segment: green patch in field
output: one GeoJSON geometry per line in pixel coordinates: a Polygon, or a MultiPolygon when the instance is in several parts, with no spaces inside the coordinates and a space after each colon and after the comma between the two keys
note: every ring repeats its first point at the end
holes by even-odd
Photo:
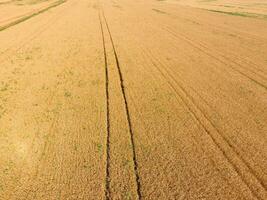
{"type": "Polygon", "coordinates": [[[84,164],[83,167],[85,169],[91,169],[93,167],[90,165],[84,164]]]}
{"type": "Polygon", "coordinates": [[[122,163],[124,167],[129,165],[131,162],[127,159],[123,160],[123,163],[122,163]]]}
{"type": "Polygon", "coordinates": [[[103,145],[102,144],[97,142],[93,142],[93,143],[95,147],[97,152],[101,154],[102,154],[103,150],[103,145]]]}
{"type": "Polygon", "coordinates": [[[234,8],[236,6],[224,5],[217,5],[219,6],[229,8],[234,8]]]}
{"type": "Polygon", "coordinates": [[[163,14],[168,14],[166,12],[156,9],[152,9],[153,11],[163,14]]]}
{"type": "Polygon", "coordinates": [[[33,58],[30,56],[26,56],[25,60],[31,60],[33,58]]]}
{"type": "Polygon", "coordinates": [[[26,3],[31,5],[45,2],[50,1],[48,0],[32,0],[30,1],[29,1],[26,3]]]}
{"type": "Polygon", "coordinates": [[[73,71],[69,70],[68,73],[70,75],[74,75],[73,71]]]}
{"type": "Polygon", "coordinates": [[[267,19],[267,15],[253,13],[243,12],[232,12],[224,11],[216,10],[204,9],[209,11],[212,12],[220,13],[224,14],[236,16],[245,17],[255,18],[262,19],[267,19]]]}
{"type": "Polygon", "coordinates": [[[9,168],[5,168],[3,171],[4,174],[8,174],[9,170],[9,168]]]}
{"type": "Polygon", "coordinates": [[[66,97],[70,97],[71,95],[72,94],[68,91],[65,91],[64,96],[66,97]]]}
{"type": "Polygon", "coordinates": [[[96,80],[92,80],[91,83],[94,87],[95,86],[100,85],[101,81],[97,79],[96,80]]]}
{"type": "Polygon", "coordinates": [[[96,144],[98,152],[101,153],[102,151],[102,144],[96,144]]]}
{"type": "Polygon", "coordinates": [[[0,120],[5,113],[5,110],[1,109],[0,110],[0,120]]]}
{"type": "Polygon", "coordinates": [[[8,90],[9,85],[7,83],[3,84],[0,88],[0,91],[3,92],[8,90]]]}
{"type": "Polygon", "coordinates": [[[218,0],[201,0],[198,2],[213,2],[218,0]]]}
{"type": "Polygon", "coordinates": [[[129,200],[133,199],[130,191],[124,191],[123,194],[124,192],[123,196],[123,200],[129,200]]]}

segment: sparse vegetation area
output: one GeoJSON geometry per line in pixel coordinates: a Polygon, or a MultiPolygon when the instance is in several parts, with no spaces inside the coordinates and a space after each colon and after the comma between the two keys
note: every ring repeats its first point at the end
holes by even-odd
{"type": "Polygon", "coordinates": [[[267,95],[267,21],[262,19],[267,19],[266,0],[106,0],[0,0],[0,200],[116,200],[196,200],[267,199],[267,147],[266,143],[267,95]]]}

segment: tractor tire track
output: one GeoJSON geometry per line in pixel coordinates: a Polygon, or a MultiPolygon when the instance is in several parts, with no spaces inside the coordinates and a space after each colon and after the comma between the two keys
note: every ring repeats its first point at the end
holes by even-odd
{"type": "MultiPolygon", "coordinates": [[[[162,66],[164,70],[165,68],[165,73],[160,69],[156,63],[151,59],[151,61],[153,65],[160,73],[165,79],[173,90],[181,99],[193,116],[211,138],[214,143],[223,154],[230,164],[232,165],[236,172],[251,191],[254,195],[260,199],[262,199],[254,189],[252,189],[249,182],[241,175],[244,174],[240,170],[233,161],[229,156],[227,152],[221,145],[225,142],[232,150],[234,154],[235,155],[244,163],[248,171],[248,173],[255,177],[257,181],[260,185],[262,188],[262,192],[263,190],[266,194],[266,186],[265,184],[250,166],[248,162],[238,153],[229,140],[225,137],[220,132],[216,127],[207,117],[195,102],[191,96],[186,90],[181,82],[178,83],[178,81],[174,79],[174,78],[159,61],[158,59],[157,62],[158,63],[162,66]],[[178,92],[176,88],[171,82],[170,80],[172,80],[180,89],[184,94],[182,96],[181,92],[178,92]],[[223,143],[218,140],[222,140],[221,139],[224,141],[223,143]],[[207,123],[210,128],[206,127],[207,123]],[[167,76],[165,74],[166,72],[167,76]],[[219,136],[220,138],[217,137],[219,136]]],[[[150,54],[146,54],[150,57],[152,56],[153,59],[157,59],[150,54]]],[[[181,77],[178,78],[181,79],[181,77]]]]}
{"type": "MultiPolygon", "coordinates": [[[[221,32],[228,35],[234,32],[238,33],[240,38],[247,39],[257,39],[259,38],[263,40],[266,40],[266,37],[263,37],[263,35],[255,35],[251,33],[247,32],[241,31],[237,28],[232,28],[234,27],[227,26],[227,29],[221,25],[215,24],[210,23],[210,21],[206,21],[204,22],[199,19],[201,18],[197,18],[196,17],[193,21],[191,17],[190,15],[193,13],[188,12],[184,13],[183,12],[183,17],[177,15],[173,13],[168,13],[168,15],[174,19],[177,19],[182,20],[185,22],[192,21],[190,22],[195,22],[202,26],[207,26],[208,28],[212,28],[221,32]],[[194,21],[195,20],[197,20],[198,21],[194,21]]],[[[188,9],[187,11],[189,11],[188,9]]]]}
{"type": "MultiPolygon", "coordinates": [[[[171,31],[167,29],[164,29],[168,32],[178,38],[186,42],[196,49],[197,49],[201,52],[214,59],[226,66],[230,67],[233,70],[237,72],[245,77],[249,79],[256,84],[264,88],[265,89],[267,89],[267,86],[263,83],[262,82],[257,80],[253,77],[250,76],[236,68],[231,65],[230,65],[219,58],[215,56],[210,53],[200,45],[201,46],[197,45],[196,46],[197,43],[193,41],[186,38],[182,36],[179,36],[171,31]]],[[[262,76],[257,73],[247,69],[249,71],[250,71],[256,75],[260,77],[261,77],[261,79],[265,80],[265,77],[262,76]]],[[[243,66],[239,64],[235,62],[233,62],[237,65],[242,67],[243,66]]]]}
{"type": "Polygon", "coordinates": [[[119,75],[120,83],[121,90],[124,102],[125,109],[126,113],[127,120],[130,136],[131,143],[133,155],[133,159],[135,176],[136,185],[137,199],[141,200],[142,199],[141,190],[140,176],[139,175],[137,159],[136,152],[136,146],[135,144],[133,131],[131,117],[130,118],[129,106],[126,95],[125,89],[124,80],[120,65],[117,53],[115,47],[111,32],[106,18],[104,12],[102,8],[102,13],[104,20],[104,22],[108,31],[109,37],[112,45],[114,56],[115,57],[117,70],[119,75]]]}
{"type": "MultiPolygon", "coordinates": [[[[247,179],[242,176],[243,172],[238,169],[233,163],[231,159],[229,159],[227,151],[224,151],[224,148],[221,147],[219,143],[223,143],[221,142],[217,142],[217,138],[215,140],[213,134],[209,133],[212,132],[204,125],[203,124],[203,120],[199,119],[198,114],[195,114],[194,109],[191,109],[192,106],[189,105],[181,94],[176,90],[177,86],[173,84],[171,79],[161,70],[159,68],[153,60],[150,61],[153,62],[153,66],[157,68],[157,73],[159,69],[160,73],[161,71],[160,76],[161,76],[165,79],[167,84],[169,85],[171,90],[174,91],[176,97],[179,104],[182,104],[186,111],[188,109],[192,116],[197,122],[204,131],[212,140],[214,144],[215,142],[215,147],[219,150],[230,165],[233,170],[240,178],[240,179],[248,189],[251,193],[254,196],[259,198],[260,199],[264,199],[259,196],[255,190],[251,188],[251,184],[248,183],[247,179]]],[[[140,44],[139,46],[140,50],[145,56],[145,58],[154,57],[147,53],[147,52],[140,44]]],[[[221,173],[220,171],[213,160],[211,158],[211,163],[214,168],[219,172],[217,173],[221,173]]],[[[142,119],[143,119],[141,112],[137,112],[140,117],[140,120],[143,121],[142,119]]],[[[231,185],[229,181],[223,176],[221,177],[230,185],[231,185]]],[[[150,71],[151,75],[156,79],[157,79],[154,73],[150,71]]],[[[136,97],[131,97],[130,93],[129,96],[132,99],[136,99],[136,97]]],[[[138,110],[136,105],[135,105],[133,100],[133,104],[136,108],[136,110],[138,110]]],[[[198,141],[197,138],[193,137],[195,141],[198,141]]],[[[200,149],[204,152],[203,148],[200,149]]]]}
{"type": "Polygon", "coordinates": [[[5,25],[0,27],[0,32],[5,30],[16,25],[34,17],[47,11],[62,4],[66,2],[68,0],[60,0],[55,3],[45,8],[34,13],[27,16],[25,16],[19,19],[5,25]]]}
{"type": "MultiPolygon", "coordinates": [[[[188,86],[189,90],[193,91],[193,92],[197,97],[198,98],[203,102],[203,105],[207,106],[209,109],[210,110],[213,112],[216,112],[216,110],[212,108],[209,104],[207,100],[205,100],[197,90],[190,86],[188,86]]],[[[267,142],[266,138],[266,135],[265,134],[261,134],[261,135],[267,142]]],[[[248,114],[246,113],[241,110],[239,111],[245,115],[248,114]]],[[[258,123],[254,120],[256,119],[251,118],[252,121],[253,119],[253,122],[258,123]]],[[[199,105],[201,104],[200,102],[199,105]]]]}
{"type": "MultiPolygon", "coordinates": [[[[250,167],[249,163],[243,159],[228,139],[222,135],[216,127],[207,117],[188,93],[181,82],[178,83],[177,81],[166,68],[163,64],[150,53],[148,49],[146,49],[140,45],[139,46],[147,57],[151,57],[150,61],[157,70],[163,77],[167,82],[176,94],[179,96],[186,107],[190,112],[194,118],[195,118],[205,131],[211,138],[214,143],[234,169],[244,183],[250,190],[252,194],[256,197],[260,199],[265,199],[258,195],[257,188],[253,189],[251,188],[254,186],[249,183],[251,177],[242,177],[243,169],[241,172],[238,166],[239,164],[235,164],[235,161],[228,155],[227,150],[219,145],[222,144],[227,148],[231,148],[229,150],[234,153],[233,157],[234,156],[238,158],[245,166],[240,166],[245,170],[247,175],[251,174],[255,179],[258,183],[260,188],[261,188],[261,192],[262,196],[267,196],[266,191],[266,185],[255,172],[252,167],[250,167]],[[182,92],[184,94],[180,94],[175,87],[172,82],[174,82],[182,92]],[[157,62],[162,66],[166,73],[165,73],[158,67],[157,62]],[[209,127],[206,127],[207,123],[209,127]]],[[[180,76],[179,78],[181,81],[182,79],[180,76]]],[[[140,43],[136,40],[138,44],[140,43]]]]}
{"type": "MultiPolygon", "coordinates": [[[[245,63],[243,60],[243,63],[248,64],[255,66],[253,69],[246,67],[243,65],[235,61],[224,55],[224,54],[217,50],[213,50],[213,52],[215,52],[220,56],[227,61],[229,61],[234,64],[237,65],[243,69],[244,69],[251,72],[260,77],[264,80],[266,81],[267,79],[266,74],[263,70],[259,69],[262,68],[258,65],[248,60],[245,63]],[[261,74],[258,72],[256,71],[259,71],[263,74],[261,74]]],[[[205,49],[207,52],[211,52],[211,50],[205,44],[195,40],[191,39],[185,35],[180,33],[178,34],[174,32],[175,31],[170,28],[172,27],[166,27],[166,30],[164,27],[164,31],[165,30],[178,38],[183,39],[183,40],[189,42],[187,43],[191,43],[192,47],[195,43],[198,47],[205,49]]],[[[218,56],[213,55],[215,58],[220,59],[218,56]]],[[[240,57],[236,57],[234,58],[238,58],[240,59],[240,57]]],[[[242,59],[244,60],[244,58],[241,58],[242,59]]]]}
{"type": "Polygon", "coordinates": [[[46,23],[31,34],[26,37],[23,42],[19,45],[10,46],[10,47],[5,50],[5,51],[0,54],[0,58],[1,56],[2,58],[0,61],[0,63],[4,62],[4,61],[13,57],[18,53],[18,51],[25,47],[29,42],[39,37],[39,35],[47,30],[48,30],[49,27],[57,21],[61,19],[62,13],[66,13],[66,11],[68,8],[68,7],[64,9],[61,12],[57,13],[48,20],[47,23],[46,23]],[[12,49],[13,47],[17,47],[13,50],[12,49]]]}
{"type": "Polygon", "coordinates": [[[107,111],[106,120],[107,135],[106,140],[106,170],[105,189],[105,198],[106,200],[110,199],[110,115],[109,96],[109,77],[107,59],[107,55],[105,41],[103,26],[102,19],[101,21],[100,10],[99,12],[99,19],[102,37],[103,49],[104,58],[105,72],[105,80],[106,106],[106,113],[107,111]]]}
{"type": "MultiPolygon", "coordinates": [[[[240,157],[240,155],[229,141],[229,140],[222,135],[215,126],[200,109],[192,99],[192,97],[187,92],[181,84],[176,82],[173,77],[168,77],[170,76],[169,71],[167,77],[152,59],[152,61],[154,66],[159,70],[161,75],[163,76],[174,91],[182,100],[184,104],[191,113],[194,118],[195,118],[212,140],[217,147],[222,153],[226,159],[233,168],[236,173],[240,176],[240,178],[243,182],[248,188],[254,196],[260,199],[264,199],[260,197],[262,196],[266,196],[265,193],[266,186],[265,186],[263,181],[260,180],[259,176],[255,175],[254,170],[250,166],[244,159],[240,157]],[[258,188],[261,188],[261,196],[256,192],[258,189],[254,187],[250,180],[252,175],[253,179],[257,184],[258,188]],[[184,95],[180,94],[172,83],[174,81],[178,85],[184,95]],[[240,160],[237,164],[235,160],[230,157],[232,157],[236,157],[240,160]],[[244,170],[246,175],[243,178],[244,170]],[[208,123],[208,129],[206,126],[208,123]],[[222,143],[224,147],[221,146],[222,143]],[[228,154],[233,154],[231,155],[228,154]]],[[[147,54],[149,58],[152,56],[147,54]]],[[[147,51],[143,49],[144,53],[147,51]]]]}
{"type": "MultiPolygon", "coordinates": [[[[5,22],[7,22],[12,23],[14,19],[15,20],[19,18],[22,18],[30,15],[38,11],[37,9],[32,11],[31,11],[24,14],[19,15],[17,16],[11,17],[7,19],[3,20],[0,21],[0,25],[1,24],[5,22]]],[[[4,26],[6,25],[5,23],[4,26]]]]}

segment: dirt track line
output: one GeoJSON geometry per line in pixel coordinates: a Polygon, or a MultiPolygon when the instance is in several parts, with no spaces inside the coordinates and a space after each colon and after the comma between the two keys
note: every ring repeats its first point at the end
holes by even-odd
{"type": "MultiPolygon", "coordinates": [[[[219,150],[223,153],[224,156],[231,165],[236,172],[240,177],[241,179],[246,185],[249,188],[253,195],[259,199],[262,199],[254,189],[251,189],[251,187],[248,181],[241,175],[244,174],[240,170],[228,155],[224,149],[220,144],[220,138],[233,150],[234,154],[244,163],[250,175],[251,174],[256,179],[262,188],[266,191],[266,189],[265,185],[254,172],[254,171],[250,166],[234,148],[227,138],[224,137],[216,127],[208,118],[203,112],[197,105],[193,99],[188,93],[184,87],[174,79],[172,75],[163,67],[165,70],[169,78],[164,73],[157,65],[152,59],[151,61],[153,65],[160,73],[165,79],[170,86],[174,91],[181,99],[184,104],[188,109],[192,115],[198,122],[205,131],[210,137],[219,150]],[[169,77],[173,81],[174,81],[180,89],[185,96],[185,97],[179,92],[176,89],[174,85],[170,82],[169,77]],[[203,122],[204,121],[199,118],[205,119],[203,120],[207,123],[211,125],[212,129],[214,129],[213,131],[209,130],[211,128],[207,128],[203,122]],[[214,137],[213,132],[217,133],[214,137]],[[217,134],[219,137],[216,137],[217,134]],[[191,104],[192,106],[189,105],[191,104]]],[[[160,62],[159,63],[162,65],[160,62]]]]}
{"type": "MultiPolygon", "coordinates": [[[[172,18],[181,20],[186,21],[191,21],[196,22],[203,26],[204,25],[210,27],[208,28],[213,28],[217,30],[222,31],[226,34],[231,34],[233,32],[237,32],[239,35],[242,34],[246,36],[241,36],[242,38],[257,39],[260,37],[262,39],[266,40],[266,37],[262,37],[262,35],[254,35],[251,33],[241,31],[237,28],[235,28],[227,26],[227,29],[224,29],[226,28],[222,26],[217,24],[207,23],[207,20],[205,23],[198,18],[193,20],[189,17],[192,17],[190,12],[187,13],[190,15],[184,16],[186,15],[180,16],[179,16],[175,13],[168,13],[168,15],[172,18]],[[197,21],[194,21],[195,20],[197,21]]],[[[206,10],[201,9],[194,7],[196,8],[191,7],[194,9],[205,11],[206,10]]]]}
{"type": "MultiPolygon", "coordinates": [[[[232,62],[232,63],[237,65],[241,68],[251,72],[262,78],[263,80],[267,80],[267,75],[263,70],[259,69],[261,67],[246,58],[242,57],[238,57],[240,58],[238,59],[242,59],[244,64],[243,65],[228,57],[220,51],[215,49],[211,50],[210,49],[205,43],[191,39],[191,38],[183,34],[179,33],[176,34],[175,31],[170,28],[166,27],[166,30],[178,38],[180,37],[180,38],[185,40],[192,45],[195,44],[200,48],[202,48],[208,52],[214,52],[218,55],[216,56],[211,53],[211,57],[215,57],[213,58],[221,61],[219,62],[223,62],[223,64],[227,64],[221,60],[220,60],[219,56],[228,61],[232,62]],[[249,68],[244,65],[249,64],[250,68],[249,68]],[[251,69],[252,66],[250,65],[256,66],[251,69]],[[259,71],[263,74],[261,74],[258,72],[259,71]],[[244,62],[245,61],[247,62],[244,62]]],[[[235,58],[238,58],[235,54],[235,58]]]]}
{"type": "Polygon", "coordinates": [[[109,93],[109,78],[108,71],[107,56],[105,43],[105,39],[104,35],[103,26],[100,14],[100,10],[99,12],[99,20],[101,29],[103,48],[104,59],[105,67],[105,77],[106,100],[106,109],[107,113],[106,118],[107,128],[106,147],[106,171],[105,190],[105,197],[107,200],[110,199],[110,158],[110,120],[109,93]]]}
{"type": "Polygon", "coordinates": [[[26,16],[14,21],[9,23],[6,25],[0,27],[0,32],[9,28],[25,21],[29,19],[45,12],[51,9],[52,8],[56,7],[66,2],[68,0],[60,0],[51,5],[47,7],[32,14],[26,16]]]}
{"type": "Polygon", "coordinates": [[[13,45],[8,48],[1,53],[0,54],[0,58],[3,56],[3,59],[0,59],[0,64],[1,63],[10,58],[14,57],[18,52],[20,50],[26,46],[29,42],[37,38],[50,27],[50,26],[61,18],[62,14],[63,13],[67,12],[67,8],[64,8],[63,11],[61,11],[48,19],[46,23],[31,34],[24,38],[19,45],[13,45]],[[13,50],[12,52],[12,48],[16,48],[13,50]]]}
{"type": "Polygon", "coordinates": [[[134,169],[135,175],[136,184],[137,188],[136,187],[137,193],[137,199],[141,200],[142,196],[141,195],[141,186],[139,174],[138,169],[138,165],[136,157],[136,151],[134,139],[133,132],[132,124],[130,115],[128,103],[125,90],[124,81],[118,57],[113,40],[111,32],[109,28],[108,23],[103,10],[102,9],[104,19],[109,35],[113,50],[114,56],[115,56],[116,64],[119,76],[120,81],[121,91],[123,96],[126,113],[127,120],[128,124],[131,142],[133,154],[134,169]]]}
{"type": "Polygon", "coordinates": [[[22,17],[25,17],[31,14],[36,11],[39,11],[37,10],[37,9],[30,12],[28,12],[24,14],[12,17],[8,18],[9,19],[2,20],[0,21],[1,25],[2,23],[11,21],[22,17]]]}
{"type": "MultiPolygon", "coordinates": [[[[267,89],[267,86],[257,80],[256,80],[252,77],[248,75],[236,68],[223,61],[223,60],[213,55],[204,47],[200,44],[198,44],[196,42],[189,39],[184,36],[179,35],[171,31],[167,28],[165,30],[174,36],[181,39],[182,40],[186,42],[196,49],[197,49],[201,52],[212,58],[225,65],[226,66],[230,67],[233,71],[235,71],[249,79],[253,82],[262,87],[265,89],[267,89]],[[196,44],[194,44],[195,42],[196,44]]],[[[250,71],[260,77],[264,79],[266,77],[263,77],[257,73],[255,73],[255,72],[243,67],[243,66],[235,62],[228,59],[230,61],[239,66],[243,69],[245,69],[248,71],[250,71]]],[[[224,58],[226,59],[225,56],[224,58]]]]}
{"type": "MultiPolygon", "coordinates": [[[[152,57],[156,62],[154,62],[151,58],[150,60],[153,65],[162,76],[177,95],[181,98],[182,102],[190,112],[192,115],[204,129],[205,131],[210,137],[219,150],[223,153],[224,156],[231,165],[235,171],[240,177],[241,179],[252,193],[252,194],[260,199],[262,199],[258,194],[258,192],[254,192],[249,185],[249,178],[244,178],[242,175],[244,171],[241,168],[241,172],[237,166],[241,164],[235,164],[234,160],[232,161],[231,157],[226,154],[227,150],[219,145],[225,143],[227,144],[226,148],[230,148],[234,154],[244,165],[245,171],[252,175],[264,191],[266,193],[266,187],[264,182],[260,180],[259,176],[254,171],[250,166],[247,161],[243,159],[240,155],[240,153],[236,151],[231,143],[227,138],[222,135],[222,134],[216,127],[208,118],[203,111],[199,107],[193,99],[191,95],[187,92],[185,88],[181,82],[176,81],[172,74],[166,68],[164,64],[163,64],[156,58],[151,53],[140,46],[144,53],[145,52],[148,57],[152,57]],[[182,94],[179,92],[177,90],[170,80],[174,82],[182,92],[182,94]],[[156,63],[157,61],[163,68],[167,75],[160,69],[156,63]],[[209,127],[204,126],[206,121],[209,127]]],[[[181,77],[178,78],[182,80],[181,77]]]]}

